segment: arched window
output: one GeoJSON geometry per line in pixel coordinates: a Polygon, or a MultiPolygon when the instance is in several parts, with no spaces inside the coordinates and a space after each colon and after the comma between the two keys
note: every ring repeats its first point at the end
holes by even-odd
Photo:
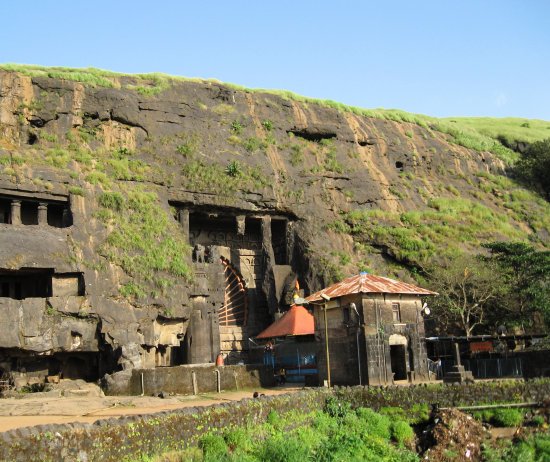
{"type": "Polygon", "coordinates": [[[225,281],[225,286],[224,303],[219,312],[219,326],[242,326],[246,324],[247,316],[247,289],[243,277],[231,264],[228,260],[222,257],[221,262],[224,267],[225,281]]]}

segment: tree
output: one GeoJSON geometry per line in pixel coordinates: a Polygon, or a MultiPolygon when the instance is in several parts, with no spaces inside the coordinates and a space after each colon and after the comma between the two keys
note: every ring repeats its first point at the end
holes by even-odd
{"type": "Polygon", "coordinates": [[[523,180],[532,183],[536,186],[541,188],[546,195],[547,199],[550,198],[550,138],[532,143],[525,152],[515,166],[515,170],[523,180]]]}
{"type": "Polygon", "coordinates": [[[539,251],[526,243],[516,242],[498,242],[484,245],[492,253],[485,259],[497,265],[503,275],[503,286],[505,291],[502,295],[502,307],[506,309],[509,321],[521,324],[532,324],[535,313],[540,313],[548,325],[550,321],[550,251],[539,251]]]}
{"type": "Polygon", "coordinates": [[[429,272],[430,287],[439,292],[432,305],[434,309],[434,316],[440,324],[448,328],[452,325],[456,325],[464,332],[467,337],[471,336],[475,328],[483,324],[485,320],[487,307],[497,298],[502,290],[499,280],[499,273],[489,263],[475,256],[463,255],[451,261],[446,261],[443,265],[432,268],[429,272]]]}

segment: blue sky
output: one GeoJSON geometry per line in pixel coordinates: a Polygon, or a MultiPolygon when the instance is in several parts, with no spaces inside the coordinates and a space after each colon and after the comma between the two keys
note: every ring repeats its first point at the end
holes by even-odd
{"type": "Polygon", "coordinates": [[[271,2],[234,0],[230,2],[93,0],[42,0],[38,2],[3,1],[0,7],[0,61],[73,67],[95,67],[124,72],[160,72],[191,77],[213,78],[250,87],[286,89],[308,96],[330,99],[357,106],[395,108],[437,116],[515,116],[550,120],[550,2],[545,0],[490,0],[344,1],[280,0],[271,2]]]}

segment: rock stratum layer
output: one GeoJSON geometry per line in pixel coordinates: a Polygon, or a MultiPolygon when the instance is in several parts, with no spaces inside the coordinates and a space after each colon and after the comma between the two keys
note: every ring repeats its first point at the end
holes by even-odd
{"type": "Polygon", "coordinates": [[[298,102],[270,92],[240,90],[210,81],[160,81],[152,77],[110,76],[103,86],[0,70],[0,311],[0,367],[29,383],[54,375],[92,379],[103,377],[113,393],[122,388],[133,368],[213,361],[221,350],[230,362],[254,360],[249,339],[267,326],[280,306],[288,305],[297,280],[306,293],[363,268],[408,279],[407,267],[420,266],[429,259],[479,248],[480,243],[493,240],[528,239],[544,247],[548,242],[549,216],[547,203],[505,177],[506,164],[490,152],[479,152],[457,145],[456,139],[429,126],[362,116],[313,103],[298,102]]]}

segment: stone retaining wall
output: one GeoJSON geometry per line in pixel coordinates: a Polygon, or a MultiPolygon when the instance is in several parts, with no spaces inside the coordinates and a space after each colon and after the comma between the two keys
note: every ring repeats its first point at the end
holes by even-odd
{"type": "Polygon", "coordinates": [[[0,434],[0,460],[13,462],[40,461],[103,461],[107,462],[137,459],[142,454],[153,454],[181,448],[197,442],[198,437],[208,429],[259,422],[264,422],[269,412],[274,410],[282,414],[291,410],[307,412],[322,408],[327,396],[333,394],[358,406],[369,406],[375,409],[390,405],[408,408],[417,403],[438,403],[442,406],[448,406],[495,402],[541,401],[550,397],[550,379],[540,379],[527,382],[517,381],[481,382],[469,385],[422,385],[406,387],[338,387],[333,390],[321,389],[306,390],[292,394],[269,396],[201,408],[187,408],[175,411],[166,411],[154,414],[102,420],[92,424],[80,424],[44,425],[13,430],[0,434]]]}
{"type": "Polygon", "coordinates": [[[550,379],[545,378],[526,381],[518,380],[480,381],[473,384],[452,385],[432,384],[425,384],[413,386],[379,387],[335,387],[335,394],[342,399],[351,402],[354,407],[362,406],[377,409],[386,406],[397,406],[407,409],[418,403],[437,404],[441,407],[450,407],[472,405],[484,403],[515,402],[525,401],[530,402],[540,402],[550,399],[550,379]]]}
{"type": "Polygon", "coordinates": [[[129,384],[129,388],[125,394],[136,395],[144,394],[149,395],[156,395],[161,392],[180,394],[189,394],[211,392],[217,392],[218,375],[219,373],[220,386],[223,391],[274,386],[273,369],[263,366],[254,366],[240,365],[217,367],[211,364],[202,365],[186,365],[171,367],[163,367],[151,369],[134,369],[129,384]],[[143,391],[141,380],[143,374],[143,391]]]}

